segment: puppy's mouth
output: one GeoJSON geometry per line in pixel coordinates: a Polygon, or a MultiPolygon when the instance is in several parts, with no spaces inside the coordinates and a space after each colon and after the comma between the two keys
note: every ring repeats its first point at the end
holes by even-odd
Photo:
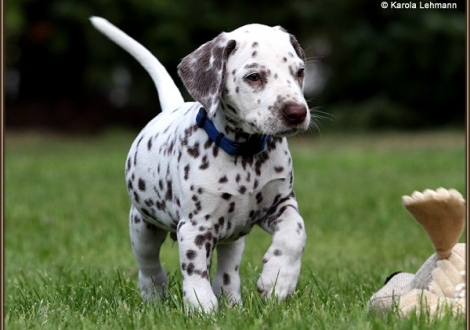
{"type": "Polygon", "coordinates": [[[267,135],[268,135],[276,137],[288,137],[293,136],[297,134],[306,130],[308,128],[302,126],[304,126],[304,125],[293,127],[283,127],[285,128],[278,127],[274,127],[278,125],[269,125],[271,126],[264,129],[263,129],[254,124],[249,123],[250,127],[254,129],[253,130],[250,134],[267,135]]]}
{"type": "Polygon", "coordinates": [[[289,128],[282,130],[262,130],[257,128],[252,134],[265,135],[282,138],[285,137],[290,137],[302,132],[306,131],[305,130],[304,128],[299,128],[295,127],[297,128],[289,128]]]}
{"type": "Polygon", "coordinates": [[[302,129],[294,128],[293,129],[289,129],[272,135],[278,137],[288,137],[293,136],[302,131],[303,131],[302,129]]]}

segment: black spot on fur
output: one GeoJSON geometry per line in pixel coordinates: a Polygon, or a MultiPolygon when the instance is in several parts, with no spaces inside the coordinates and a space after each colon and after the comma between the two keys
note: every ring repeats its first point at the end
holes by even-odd
{"type": "Polygon", "coordinates": [[[218,156],[219,149],[218,147],[214,145],[212,151],[214,159],[215,158],[218,156]]]}
{"type": "Polygon", "coordinates": [[[205,241],[205,236],[203,235],[200,235],[196,236],[194,243],[200,248],[202,247],[205,241]]]}
{"type": "Polygon", "coordinates": [[[162,210],[162,211],[166,209],[166,201],[162,200],[164,201],[159,202],[161,201],[158,201],[156,202],[156,206],[158,210],[162,210]]]}
{"type": "Polygon", "coordinates": [[[192,250],[188,250],[186,253],[186,257],[190,260],[192,260],[196,257],[197,253],[196,251],[192,250]]]}
{"type": "Polygon", "coordinates": [[[274,169],[277,173],[279,173],[283,172],[284,168],[281,166],[275,166],[274,169]]]}
{"type": "Polygon", "coordinates": [[[229,205],[228,213],[232,213],[235,209],[235,202],[231,202],[229,205]]]}
{"type": "Polygon", "coordinates": [[[139,203],[140,202],[140,198],[138,194],[134,191],[134,194],[133,192],[135,202],[139,203]]]}
{"type": "Polygon", "coordinates": [[[204,170],[208,168],[209,167],[209,163],[207,157],[207,155],[206,155],[204,156],[203,156],[201,165],[198,167],[202,170],[204,170]]]}
{"type": "Polygon", "coordinates": [[[138,187],[140,191],[144,191],[146,190],[146,186],[145,181],[141,178],[139,178],[138,183],[138,187]]]}
{"type": "Polygon", "coordinates": [[[139,216],[135,215],[133,218],[133,222],[136,224],[138,224],[141,220],[139,216]]]}
{"type": "Polygon", "coordinates": [[[206,149],[210,148],[213,142],[212,141],[209,137],[204,144],[204,149],[206,149]]]}
{"type": "Polygon", "coordinates": [[[228,200],[230,199],[232,195],[228,193],[223,193],[222,196],[223,199],[228,200]]]}
{"type": "Polygon", "coordinates": [[[225,285],[229,285],[231,281],[230,278],[230,276],[226,273],[224,273],[223,276],[223,284],[225,285]]]}
{"type": "Polygon", "coordinates": [[[251,172],[247,172],[246,181],[249,182],[251,181],[251,172]]]}
{"type": "Polygon", "coordinates": [[[219,179],[219,183],[224,183],[228,182],[228,178],[225,176],[224,176],[219,179]]]}
{"type": "Polygon", "coordinates": [[[166,200],[171,201],[173,197],[172,190],[172,182],[173,181],[169,180],[167,182],[167,191],[165,197],[166,200]]]}
{"type": "Polygon", "coordinates": [[[190,147],[187,148],[188,154],[193,157],[196,158],[198,158],[200,154],[200,146],[199,142],[196,142],[192,148],[190,147]]]}
{"type": "Polygon", "coordinates": [[[209,258],[212,251],[212,246],[210,242],[206,242],[205,246],[206,252],[206,258],[209,258]]]}
{"type": "Polygon", "coordinates": [[[195,267],[193,263],[189,263],[186,269],[188,275],[191,276],[193,274],[194,270],[195,267]]]}

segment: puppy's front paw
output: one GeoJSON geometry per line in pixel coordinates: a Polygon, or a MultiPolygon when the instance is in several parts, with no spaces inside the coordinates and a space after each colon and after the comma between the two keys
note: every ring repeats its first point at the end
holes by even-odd
{"type": "Polygon", "coordinates": [[[271,252],[268,251],[263,259],[264,265],[261,275],[257,282],[257,287],[258,291],[263,298],[268,298],[274,295],[279,301],[289,298],[293,293],[296,287],[300,271],[301,264],[300,259],[296,260],[292,260],[287,256],[283,256],[279,250],[275,250],[271,252]]]}
{"type": "Polygon", "coordinates": [[[188,312],[197,311],[199,312],[210,313],[218,309],[218,303],[217,299],[212,290],[199,290],[193,289],[191,290],[184,290],[183,293],[184,297],[185,307],[188,312]]]}

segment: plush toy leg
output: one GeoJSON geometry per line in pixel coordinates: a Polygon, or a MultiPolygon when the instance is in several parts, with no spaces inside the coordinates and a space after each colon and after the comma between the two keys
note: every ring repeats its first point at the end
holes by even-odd
{"type": "Polygon", "coordinates": [[[466,293],[466,276],[465,253],[466,245],[463,243],[459,243],[453,248],[451,256],[447,259],[437,260],[437,267],[432,272],[432,281],[429,286],[429,290],[434,293],[449,298],[464,298],[466,293]]]}
{"type": "Polygon", "coordinates": [[[465,224],[465,201],[460,193],[453,189],[448,190],[440,188],[435,191],[426,189],[423,193],[415,192],[410,196],[403,196],[403,203],[406,208],[423,227],[433,244],[439,259],[444,259],[449,257],[452,249],[459,239],[465,224]]]}
{"type": "Polygon", "coordinates": [[[399,307],[402,315],[408,315],[415,312],[419,314],[420,312],[427,311],[427,315],[439,317],[444,315],[449,309],[453,311],[453,313],[460,314],[460,313],[465,314],[466,307],[465,306],[465,299],[462,298],[458,299],[450,299],[430,292],[430,291],[414,289],[400,298],[399,307]]]}
{"type": "Polygon", "coordinates": [[[414,277],[414,274],[400,272],[395,275],[385,284],[383,288],[374,294],[370,299],[368,303],[370,312],[378,312],[381,314],[385,314],[387,311],[392,309],[395,304],[397,307],[401,297],[412,289],[408,286],[414,277]]]}

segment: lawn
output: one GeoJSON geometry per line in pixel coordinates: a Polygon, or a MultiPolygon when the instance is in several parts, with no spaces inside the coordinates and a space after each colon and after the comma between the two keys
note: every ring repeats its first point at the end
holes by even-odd
{"type": "Polygon", "coordinates": [[[464,329],[466,319],[449,315],[439,320],[431,320],[424,315],[401,319],[392,313],[383,317],[368,315],[367,301],[381,286],[387,276],[398,270],[414,273],[433,252],[426,234],[401,205],[401,196],[417,190],[440,187],[455,188],[465,194],[465,133],[460,131],[409,133],[303,135],[290,140],[295,170],[295,186],[301,212],[306,224],[308,239],[297,291],[291,299],[281,304],[261,300],[256,291],[256,281],[262,265],[262,257],[270,242],[270,236],[256,227],[248,237],[240,272],[242,277],[243,307],[229,307],[223,300],[217,315],[185,315],[182,310],[181,276],[178,271],[177,245],[168,239],[162,250],[162,258],[170,278],[170,296],[159,305],[147,305],[140,300],[137,284],[137,267],[130,248],[127,219],[129,204],[124,181],[124,162],[135,133],[116,130],[94,137],[67,137],[33,133],[6,133],[5,152],[4,242],[5,270],[5,329],[464,329]]]}

